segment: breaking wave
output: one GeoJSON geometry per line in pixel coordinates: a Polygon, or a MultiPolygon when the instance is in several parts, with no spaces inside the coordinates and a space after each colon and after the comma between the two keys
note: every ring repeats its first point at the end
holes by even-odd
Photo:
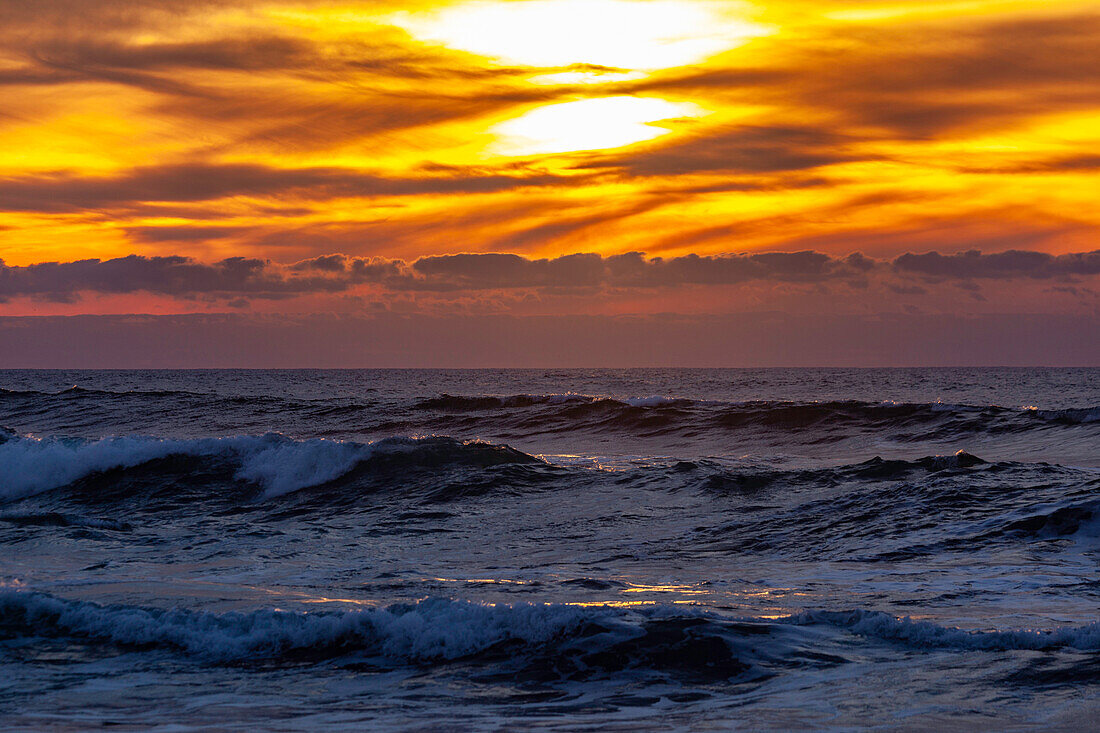
{"type": "Polygon", "coordinates": [[[725,621],[701,612],[667,606],[631,608],[589,607],[566,604],[490,605],[437,598],[389,606],[337,612],[297,612],[274,610],[220,613],[114,605],[108,606],[19,590],[0,591],[0,638],[63,638],[124,647],[177,652],[204,663],[231,664],[316,661],[348,657],[379,667],[418,666],[463,662],[500,664],[512,674],[559,678],[584,678],[631,670],[716,680],[759,674],[759,664],[833,664],[844,660],[819,654],[802,654],[783,638],[790,633],[774,624],[725,621]],[[762,644],[770,634],[772,645],[762,644]]]}
{"type": "Polygon", "coordinates": [[[811,610],[776,619],[731,618],[682,606],[660,605],[624,607],[553,604],[490,605],[440,598],[346,611],[304,612],[265,609],[225,613],[90,603],[21,590],[0,590],[0,638],[59,638],[148,650],[165,650],[213,664],[298,663],[350,657],[379,667],[418,666],[465,662],[499,664],[514,672],[573,679],[633,670],[716,680],[749,679],[768,675],[784,667],[833,666],[848,661],[838,651],[851,648],[850,643],[830,644],[830,636],[800,631],[804,627],[831,628],[869,640],[903,645],[916,650],[1000,651],[1070,649],[1093,651],[1100,649],[1100,621],[1077,627],[973,631],[866,610],[835,611],[811,610]]]}
{"type": "Polygon", "coordinates": [[[152,437],[115,437],[99,439],[12,437],[0,443],[0,463],[5,469],[0,481],[0,500],[12,500],[67,486],[90,475],[111,470],[133,468],[161,459],[183,456],[226,460],[236,466],[233,478],[260,486],[266,498],[331,482],[374,460],[427,466],[453,464],[486,466],[510,463],[541,463],[540,459],[505,446],[474,441],[464,442],[444,437],[410,438],[390,438],[368,443],[324,439],[294,440],[275,433],[262,435],[180,440],[152,437]]]}

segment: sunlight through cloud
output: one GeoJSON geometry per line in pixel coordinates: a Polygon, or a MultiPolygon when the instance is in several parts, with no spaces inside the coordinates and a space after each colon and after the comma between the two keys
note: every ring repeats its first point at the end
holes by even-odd
{"type": "Polygon", "coordinates": [[[473,1],[432,12],[395,14],[390,21],[422,40],[431,41],[514,64],[548,67],[590,64],[619,68],[652,70],[686,65],[737,46],[770,30],[764,26],[720,12],[740,4],[691,2],[684,0],[521,0],[513,2],[473,1]]]}
{"type": "Polygon", "coordinates": [[[495,126],[491,131],[498,138],[489,151],[500,154],[511,155],[558,153],[619,147],[655,138],[671,131],[654,124],[660,121],[704,116],[708,111],[692,103],[679,103],[657,98],[620,96],[582,100],[544,106],[495,126]]]}

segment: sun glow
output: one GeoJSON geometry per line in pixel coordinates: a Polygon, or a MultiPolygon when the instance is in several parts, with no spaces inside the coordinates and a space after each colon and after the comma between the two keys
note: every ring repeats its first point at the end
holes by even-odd
{"type": "Polygon", "coordinates": [[[496,125],[491,131],[497,138],[489,152],[506,155],[547,154],[613,148],[653,139],[671,131],[654,123],[663,121],[704,116],[708,112],[695,104],[648,97],[617,96],[582,100],[538,107],[520,116],[496,125]]]}
{"type": "Polygon", "coordinates": [[[418,38],[514,64],[542,67],[567,67],[578,63],[616,68],[651,70],[691,64],[769,32],[765,26],[718,12],[714,4],[681,0],[522,0],[499,2],[475,0],[428,13],[396,13],[390,21],[418,38]]]}

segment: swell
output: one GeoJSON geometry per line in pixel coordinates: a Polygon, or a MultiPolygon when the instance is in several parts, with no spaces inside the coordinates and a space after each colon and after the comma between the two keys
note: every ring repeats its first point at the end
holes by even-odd
{"type": "Polygon", "coordinates": [[[917,476],[936,473],[949,474],[982,467],[992,471],[1003,471],[1027,464],[990,463],[962,449],[951,455],[926,456],[915,460],[885,459],[877,457],[858,463],[822,468],[789,470],[761,468],[738,469],[727,467],[712,461],[678,461],[670,466],[670,471],[698,489],[720,493],[749,493],[765,489],[834,486],[849,482],[898,481],[917,476]]]}
{"type": "MultiPolygon", "coordinates": [[[[667,468],[671,479],[679,477],[679,486],[718,496],[734,503],[736,510],[714,515],[716,520],[695,529],[694,542],[726,552],[775,554],[811,560],[825,557],[866,561],[895,561],[945,553],[970,553],[995,544],[1018,545],[1022,542],[1074,539],[1087,542],[1100,534],[1100,477],[1093,471],[1042,463],[988,462],[963,451],[947,456],[931,456],[909,461],[875,458],[861,463],[812,469],[793,470],[733,468],[707,461],[677,462],[667,468]]],[[[1034,544],[1034,549],[1060,550],[1065,543],[1034,544]]]]}
{"type": "Polygon", "coordinates": [[[1049,629],[969,630],[942,626],[929,621],[900,618],[881,612],[865,610],[830,611],[824,610],[811,610],[786,618],[783,622],[798,625],[828,624],[861,636],[900,643],[913,648],[949,649],[967,651],[1050,650],[1067,648],[1090,651],[1100,650],[1100,621],[1084,625],[1049,629]]]}
{"type": "Polygon", "coordinates": [[[540,464],[541,460],[506,446],[441,437],[415,438],[390,438],[368,443],[324,439],[294,440],[273,432],[264,435],[182,440],[137,436],[96,439],[10,437],[0,444],[0,463],[5,469],[0,481],[0,500],[13,500],[67,486],[98,474],[184,458],[232,466],[232,478],[261,488],[263,497],[268,498],[335,481],[364,466],[383,465],[391,468],[436,467],[449,465],[488,466],[507,464],[540,464]]]}
{"type": "MultiPolygon", "coordinates": [[[[159,410],[189,410],[197,416],[216,414],[223,411],[276,410],[282,413],[316,414],[320,410],[332,409],[332,405],[323,400],[297,399],[280,395],[239,395],[183,390],[119,390],[97,389],[74,386],[62,390],[54,391],[0,389],[0,406],[6,407],[13,416],[40,415],[58,412],[78,415],[87,408],[113,409],[124,413],[136,410],[147,413],[159,410]]],[[[374,403],[352,404],[349,408],[360,412],[375,407],[374,403]]],[[[341,404],[340,409],[349,409],[341,404]]]]}
{"type": "Polygon", "coordinates": [[[1085,406],[1054,410],[943,403],[904,403],[851,400],[803,401],[769,400],[735,402],[666,397],[626,399],[580,394],[449,395],[380,402],[375,399],[299,399],[278,395],[231,395],[180,390],[118,391],[74,387],[56,392],[0,390],[0,405],[5,407],[11,420],[31,420],[49,425],[61,415],[80,423],[91,406],[111,407],[117,419],[130,420],[135,411],[146,413],[182,409],[199,422],[228,419],[247,424],[261,414],[269,420],[271,410],[289,422],[336,421],[338,428],[436,430],[441,429],[494,427],[529,435],[585,430],[614,431],[652,436],[756,431],[800,435],[825,442],[845,433],[887,431],[904,437],[943,438],[974,434],[1009,434],[1056,427],[1100,426],[1100,406],[1085,406]]]}
{"type": "Polygon", "coordinates": [[[976,433],[1013,433],[1046,427],[1100,424],[1100,406],[1052,410],[939,403],[899,403],[850,400],[806,402],[772,401],[726,402],[665,397],[654,397],[626,400],[570,393],[550,395],[470,396],[443,395],[414,403],[413,410],[441,415],[477,415],[521,428],[537,425],[546,431],[589,428],[645,429],[658,434],[708,429],[728,431],[765,430],[785,432],[855,430],[922,430],[926,435],[943,436],[976,433]]]}
{"type": "Polygon", "coordinates": [[[0,398],[36,398],[97,396],[116,397],[173,397],[177,396],[196,397],[213,396],[213,393],[199,392],[184,390],[113,390],[88,388],[75,385],[67,388],[55,391],[41,390],[20,390],[0,388],[0,398]]]}

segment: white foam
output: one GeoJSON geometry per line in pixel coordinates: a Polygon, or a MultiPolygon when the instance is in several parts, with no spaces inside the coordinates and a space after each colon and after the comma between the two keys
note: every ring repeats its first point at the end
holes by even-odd
{"type": "MultiPolygon", "coordinates": [[[[0,498],[9,500],[21,498],[67,485],[89,474],[113,469],[135,467],[150,461],[176,455],[203,456],[220,456],[238,463],[237,478],[258,483],[268,497],[324,483],[344,475],[376,450],[376,445],[321,439],[296,441],[274,433],[268,435],[179,440],[150,437],[110,437],[97,440],[22,437],[0,444],[0,498]]],[[[401,449],[401,443],[385,440],[384,445],[388,450],[401,449]]]]}
{"type": "Polygon", "coordinates": [[[257,484],[264,490],[261,498],[269,498],[333,481],[347,474],[362,462],[379,455],[408,454],[423,450],[439,458],[439,451],[457,457],[469,449],[498,448],[478,441],[460,441],[444,437],[390,437],[370,443],[324,439],[293,440],[276,432],[258,436],[242,436],[180,440],[142,436],[88,439],[19,437],[0,444],[0,500],[14,500],[64,486],[93,473],[139,466],[147,462],[172,456],[220,457],[236,465],[235,478],[257,484]]]}
{"type": "Polygon", "coordinates": [[[217,614],[202,611],[145,609],[131,606],[105,606],[15,590],[0,590],[0,614],[47,634],[60,631],[123,644],[170,646],[201,658],[223,661],[270,657],[294,649],[350,648],[402,661],[457,659],[512,639],[535,645],[561,636],[597,618],[610,627],[622,613],[567,605],[524,604],[495,606],[434,598],[414,604],[341,612],[308,613],[271,610],[217,614]]]}
{"type": "MultiPolygon", "coordinates": [[[[670,605],[623,608],[606,606],[586,607],[569,604],[484,604],[439,598],[386,607],[336,612],[296,612],[268,609],[220,614],[180,609],[163,610],[129,606],[103,606],[0,586],[0,618],[26,627],[26,633],[75,634],[123,644],[169,646],[199,657],[219,661],[269,657],[293,650],[352,649],[401,661],[451,660],[481,652],[503,642],[515,640],[530,645],[567,640],[578,630],[597,623],[605,641],[638,637],[645,619],[704,618],[720,625],[732,620],[706,611],[670,605]]],[[[1068,649],[1100,650],[1100,621],[1072,628],[972,631],[865,610],[839,611],[812,610],[777,619],[738,618],[735,622],[760,622],[790,626],[830,625],[857,635],[901,643],[911,647],[973,651],[1068,649]]]]}

